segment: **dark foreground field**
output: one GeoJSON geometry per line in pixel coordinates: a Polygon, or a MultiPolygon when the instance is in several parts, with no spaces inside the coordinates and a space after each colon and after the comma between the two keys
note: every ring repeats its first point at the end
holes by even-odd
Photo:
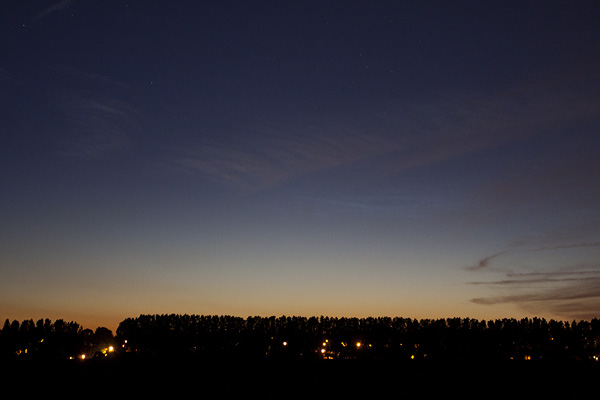
{"type": "Polygon", "coordinates": [[[348,360],[274,361],[153,359],[102,359],[102,360],[47,362],[14,362],[3,365],[2,380],[5,388],[19,388],[28,394],[62,393],[67,397],[83,397],[94,394],[110,397],[119,396],[133,396],[137,398],[156,395],[172,397],[182,395],[193,398],[233,396],[277,398],[340,398],[344,397],[389,398],[455,396],[484,399],[501,395],[520,398],[563,395],[571,397],[588,396],[591,389],[596,390],[600,375],[600,364],[584,362],[553,363],[531,362],[494,362],[471,364],[464,362],[407,362],[403,363],[348,360]]]}

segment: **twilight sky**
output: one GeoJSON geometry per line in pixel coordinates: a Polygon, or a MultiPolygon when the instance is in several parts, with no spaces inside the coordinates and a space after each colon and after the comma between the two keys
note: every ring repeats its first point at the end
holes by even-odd
{"type": "Polygon", "coordinates": [[[596,1],[71,1],[6,1],[0,7],[0,318],[74,320],[87,327],[106,326],[114,330],[122,319],[145,313],[260,315],[397,316],[417,318],[468,317],[482,319],[534,316],[564,320],[600,317],[600,7],[596,1]]]}

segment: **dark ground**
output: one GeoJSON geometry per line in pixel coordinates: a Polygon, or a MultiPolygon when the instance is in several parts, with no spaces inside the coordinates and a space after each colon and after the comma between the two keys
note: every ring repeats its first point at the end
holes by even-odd
{"type": "Polygon", "coordinates": [[[4,363],[1,377],[5,387],[17,387],[27,394],[50,394],[57,391],[69,397],[82,397],[93,394],[101,394],[112,397],[133,396],[137,398],[151,395],[207,397],[236,396],[278,398],[315,398],[334,397],[402,398],[408,396],[457,396],[472,398],[507,396],[519,398],[564,395],[570,398],[589,395],[591,388],[595,392],[600,381],[600,364],[584,362],[546,363],[533,361],[484,363],[422,362],[395,363],[390,361],[324,360],[302,361],[255,361],[234,360],[118,359],[102,360],[46,362],[29,361],[4,363]]]}

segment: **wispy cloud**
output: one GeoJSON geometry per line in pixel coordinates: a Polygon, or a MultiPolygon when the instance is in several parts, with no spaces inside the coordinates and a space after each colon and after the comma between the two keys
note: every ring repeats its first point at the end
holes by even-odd
{"type": "Polygon", "coordinates": [[[584,224],[574,224],[569,229],[563,226],[564,231],[559,234],[553,233],[536,238],[532,237],[515,241],[507,250],[481,259],[476,266],[465,269],[486,275],[485,267],[500,254],[507,256],[505,260],[497,259],[493,271],[496,279],[469,281],[469,285],[486,286],[493,292],[498,291],[502,295],[472,298],[471,302],[481,305],[513,304],[533,314],[553,314],[562,318],[589,318],[597,315],[600,305],[600,265],[597,261],[599,242],[593,241],[568,242],[579,237],[578,227],[582,227],[584,234],[592,239],[600,233],[590,228],[598,226],[594,222],[584,224]],[[519,264],[514,264],[515,257],[528,256],[520,259],[519,264]],[[541,247],[541,242],[555,242],[541,247]],[[504,275],[497,279],[498,274],[504,275]],[[563,243],[556,243],[560,239],[563,243]]]}
{"type": "Polygon", "coordinates": [[[304,131],[298,128],[265,126],[258,134],[252,133],[247,135],[235,133],[220,139],[219,143],[196,144],[186,148],[179,148],[172,161],[172,165],[183,170],[199,173],[233,185],[245,191],[251,191],[275,185],[303,174],[337,166],[373,156],[381,151],[379,143],[375,143],[373,136],[352,131],[332,132],[329,126],[324,125],[319,128],[315,128],[304,131]]]}
{"type": "Polygon", "coordinates": [[[595,270],[560,271],[545,272],[523,273],[507,273],[506,277],[511,279],[507,279],[488,281],[474,281],[468,283],[475,285],[509,286],[554,283],[577,282],[588,279],[590,277],[595,277],[600,276],[600,269],[595,270]]]}
{"type": "Polygon", "coordinates": [[[69,104],[64,104],[64,112],[68,115],[69,123],[69,137],[63,144],[62,155],[79,158],[98,158],[130,147],[132,134],[137,128],[135,118],[136,114],[127,104],[114,99],[106,98],[99,99],[73,98],[73,102],[69,104]]]}
{"type": "Polygon", "coordinates": [[[73,0],[59,0],[61,1],[55,2],[35,15],[32,20],[32,22],[36,22],[58,11],[65,9],[69,7],[73,4],[73,0]]]}
{"type": "Polygon", "coordinates": [[[600,242],[586,242],[582,243],[575,243],[563,244],[551,246],[546,246],[537,248],[532,251],[535,251],[560,250],[563,249],[572,249],[592,247],[600,247],[600,242]]]}
{"type": "Polygon", "coordinates": [[[490,265],[491,261],[507,252],[503,251],[488,256],[480,259],[475,265],[473,265],[465,267],[466,270],[474,271],[479,270],[486,268],[490,265]]]}
{"type": "Polygon", "coordinates": [[[564,80],[551,78],[534,86],[528,84],[498,92],[473,94],[462,98],[445,96],[423,103],[390,104],[376,109],[362,110],[360,117],[354,115],[332,116],[327,121],[306,117],[306,125],[290,124],[283,115],[278,118],[284,122],[275,127],[272,122],[258,121],[253,132],[248,132],[246,120],[238,129],[232,127],[220,140],[202,143],[191,142],[183,147],[173,149],[170,164],[183,170],[197,173],[238,186],[244,190],[256,190],[285,182],[303,174],[315,172],[368,160],[377,166],[376,173],[383,176],[401,173],[412,168],[424,167],[460,156],[532,138],[558,126],[567,126],[574,121],[585,119],[600,112],[600,98],[592,92],[581,88],[574,94],[564,80]],[[373,121],[371,126],[361,125],[360,120],[373,121]]]}
{"type": "Polygon", "coordinates": [[[61,130],[57,135],[59,142],[60,154],[67,157],[85,159],[97,159],[126,149],[130,147],[135,136],[141,131],[143,123],[142,113],[128,101],[122,93],[124,89],[120,83],[104,76],[70,69],[66,69],[67,75],[63,87],[55,89],[53,96],[55,103],[58,107],[57,124],[61,130]]]}
{"type": "MultiPolygon", "coordinates": [[[[520,254],[526,254],[538,256],[535,253],[555,252],[555,256],[563,250],[571,250],[578,251],[593,250],[600,247],[600,240],[594,240],[600,238],[600,220],[593,220],[575,221],[564,224],[560,224],[541,233],[536,235],[532,235],[520,236],[512,240],[501,250],[489,255],[480,258],[475,264],[467,266],[463,269],[470,271],[482,270],[491,265],[493,261],[498,261],[499,256],[506,256],[509,260],[511,255],[520,254]]],[[[508,268],[507,265],[498,265],[499,268],[508,268]]],[[[510,275],[518,275],[512,272],[509,272],[510,275]]]]}
{"type": "Polygon", "coordinates": [[[529,287],[526,291],[513,294],[491,297],[475,298],[471,300],[474,304],[487,305],[514,304],[531,313],[536,314],[540,313],[545,314],[549,312],[560,317],[590,319],[598,316],[598,310],[600,310],[600,271],[585,272],[590,275],[584,278],[564,276],[561,280],[552,278],[535,280],[527,279],[516,283],[523,284],[544,284],[539,286],[529,287]],[[553,284],[548,287],[548,283],[553,284]]]}
{"type": "Polygon", "coordinates": [[[516,251],[529,252],[540,252],[556,250],[576,249],[587,248],[593,248],[600,247],[600,242],[567,243],[548,246],[544,246],[527,249],[528,248],[522,249],[526,246],[526,242],[522,241],[515,241],[513,245],[506,250],[489,255],[478,260],[475,264],[467,266],[463,269],[470,271],[475,271],[482,270],[488,267],[492,264],[492,261],[503,255],[516,251]]]}

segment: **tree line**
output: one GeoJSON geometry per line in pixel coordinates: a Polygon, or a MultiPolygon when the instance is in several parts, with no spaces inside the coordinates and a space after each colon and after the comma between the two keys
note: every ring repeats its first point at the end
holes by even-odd
{"type": "Polygon", "coordinates": [[[322,316],[305,317],[295,316],[266,317],[254,316],[245,318],[232,316],[173,314],[153,314],[124,319],[119,325],[115,337],[108,329],[99,327],[95,332],[81,327],[75,322],[41,320],[37,321],[6,322],[0,333],[0,347],[3,357],[44,357],[65,358],[85,354],[100,357],[108,355],[105,350],[112,345],[116,350],[113,356],[142,357],[173,357],[279,359],[381,359],[406,360],[568,360],[597,361],[600,354],[600,321],[596,318],[590,321],[560,321],[537,318],[482,320],[467,318],[417,319],[394,317],[341,318],[322,316]]]}
{"type": "Polygon", "coordinates": [[[103,355],[116,342],[112,331],[105,327],[99,327],[94,330],[84,328],[76,322],[59,319],[53,321],[47,319],[40,319],[35,322],[31,319],[20,322],[16,320],[11,321],[6,319],[0,333],[0,360],[23,359],[36,359],[53,360],[91,357],[103,355]]]}
{"type": "Polygon", "coordinates": [[[566,322],[537,318],[485,320],[466,318],[421,319],[381,317],[355,318],[282,316],[278,317],[248,317],[185,315],[169,314],[165,315],[142,315],[122,321],[117,330],[117,337],[128,337],[130,348],[144,354],[191,354],[269,357],[324,358],[465,359],[556,359],[593,360],[600,352],[600,320],[566,322]]]}

